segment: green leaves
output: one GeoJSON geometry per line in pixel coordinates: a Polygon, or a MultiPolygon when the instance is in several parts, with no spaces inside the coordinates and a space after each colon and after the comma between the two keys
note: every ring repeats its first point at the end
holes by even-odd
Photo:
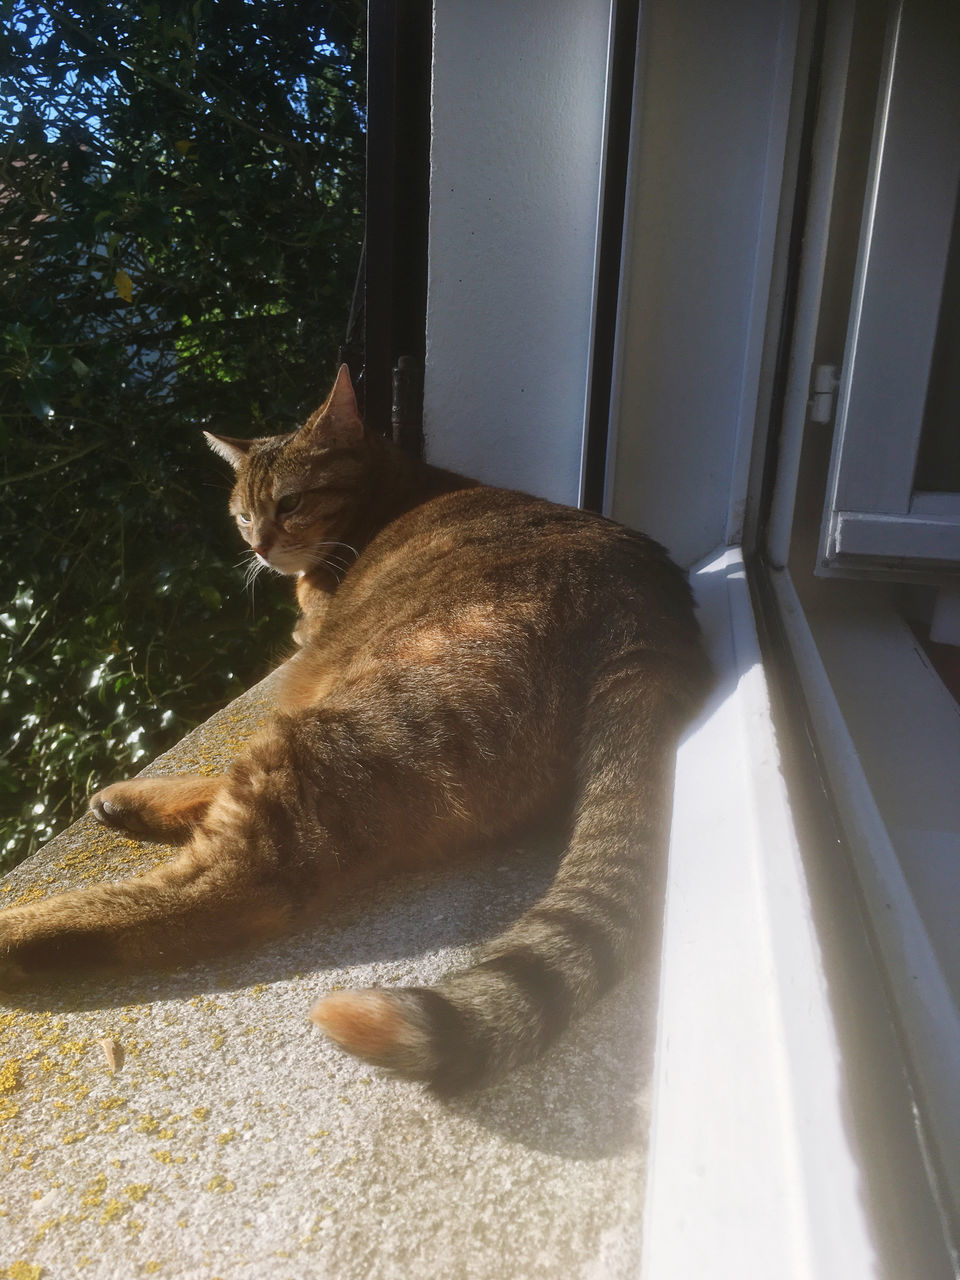
{"type": "Polygon", "coordinates": [[[82,810],[87,789],[134,770],[268,670],[285,646],[294,622],[288,584],[258,580],[256,608],[240,587],[240,550],[224,510],[229,480],[200,443],[200,426],[232,434],[277,432],[296,426],[323,398],[343,335],[363,231],[362,8],[342,0],[206,0],[140,5],[83,0],[53,9],[23,0],[0,4],[0,354],[0,533],[0,862],[17,859],[82,810]]]}

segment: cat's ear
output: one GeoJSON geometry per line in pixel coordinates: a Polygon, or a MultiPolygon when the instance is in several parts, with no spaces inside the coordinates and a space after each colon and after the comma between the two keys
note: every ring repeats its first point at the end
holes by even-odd
{"type": "Polygon", "coordinates": [[[216,453],[227,461],[237,470],[245,459],[254,440],[232,438],[218,435],[205,431],[204,435],[209,445],[216,453]]]}
{"type": "Polygon", "coordinates": [[[339,367],[333,387],[321,412],[329,416],[360,421],[359,413],[355,394],[348,365],[344,363],[339,367]]]}
{"type": "Polygon", "coordinates": [[[309,419],[301,430],[304,434],[313,435],[324,445],[347,445],[359,443],[363,436],[364,432],[348,367],[343,363],[339,368],[333,388],[323,406],[309,419]]]}

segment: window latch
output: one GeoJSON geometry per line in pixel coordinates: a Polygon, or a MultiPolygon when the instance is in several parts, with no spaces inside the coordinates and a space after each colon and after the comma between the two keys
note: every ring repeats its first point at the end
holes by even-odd
{"type": "Polygon", "coordinates": [[[808,418],[812,423],[827,424],[832,421],[834,414],[836,392],[839,385],[838,367],[833,364],[821,364],[814,367],[813,393],[809,402],[808,418]]]}

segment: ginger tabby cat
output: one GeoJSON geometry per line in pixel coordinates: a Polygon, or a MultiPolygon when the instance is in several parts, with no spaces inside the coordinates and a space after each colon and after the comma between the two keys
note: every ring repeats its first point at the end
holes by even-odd
{"type": "Polygon", "coordinates": [[[254,440],[207,436],[237,472],[230,507],[242,535],[265,565],[297,579],[299,651],[284,665],[279,710],[222,776],[141,778],[114,784],[91,798],[92,813],[103,823],[140,837],[183,845],[177,857],[138,877],[68,893],[0,912],[0,990],[14,991],[77,974],[111,974],[181,964],[291,931],[335,908],[340,886],[502,841],[563,815],[565,850],[547,894],[503,935],[482,948],[472,966],[433,987],[336,992],[318,1003],[310,1016],[336,1043],[380,1065],[448,1092],[483,1084],[543,1051],[578,1013],[598,999],[658,931],[674,749],[681,729],[701,699],[709,680],[686,580],[657,543],[595,515],[482,485],[413,459],[362,426],[345,366],[325,405],[296,433],[254,440]]]}

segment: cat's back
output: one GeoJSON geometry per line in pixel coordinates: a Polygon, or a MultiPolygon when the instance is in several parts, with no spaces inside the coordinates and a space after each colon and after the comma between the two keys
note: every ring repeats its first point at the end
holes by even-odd
{"type": "Polygon", "coordinates": [[[681,610],[690,603],[685,575],[669,559],[665,549],[650,538],[596,514],[515,491],[484,486],[441,494],[389,524],[373,541],[344,585],[343,600],[374,577],[382,583],[393,576],[419,580],[428,573],[432,589],[438,589],[442,581],[473,594],[498,588],[503,598],[537,589],[576,585],[591,596],[601,595],[615,585],[631,584],[650,593],[676,594],[681,610]]]}
{"type": "Polygon", "coordinates": [[[615,648],[637,645],[696,656],[698,631],[686,578],[655,541],[599,516],[511,490],[476,486],[441,494],[399,517],[377,535],[345,577],[301,666],[315,668],[325,687],[327,672],[366,669],[371,661],[448,667],[502,660],[512,649],[536,650],[545,663],[556,658],[582,668],[615,648]]]}

